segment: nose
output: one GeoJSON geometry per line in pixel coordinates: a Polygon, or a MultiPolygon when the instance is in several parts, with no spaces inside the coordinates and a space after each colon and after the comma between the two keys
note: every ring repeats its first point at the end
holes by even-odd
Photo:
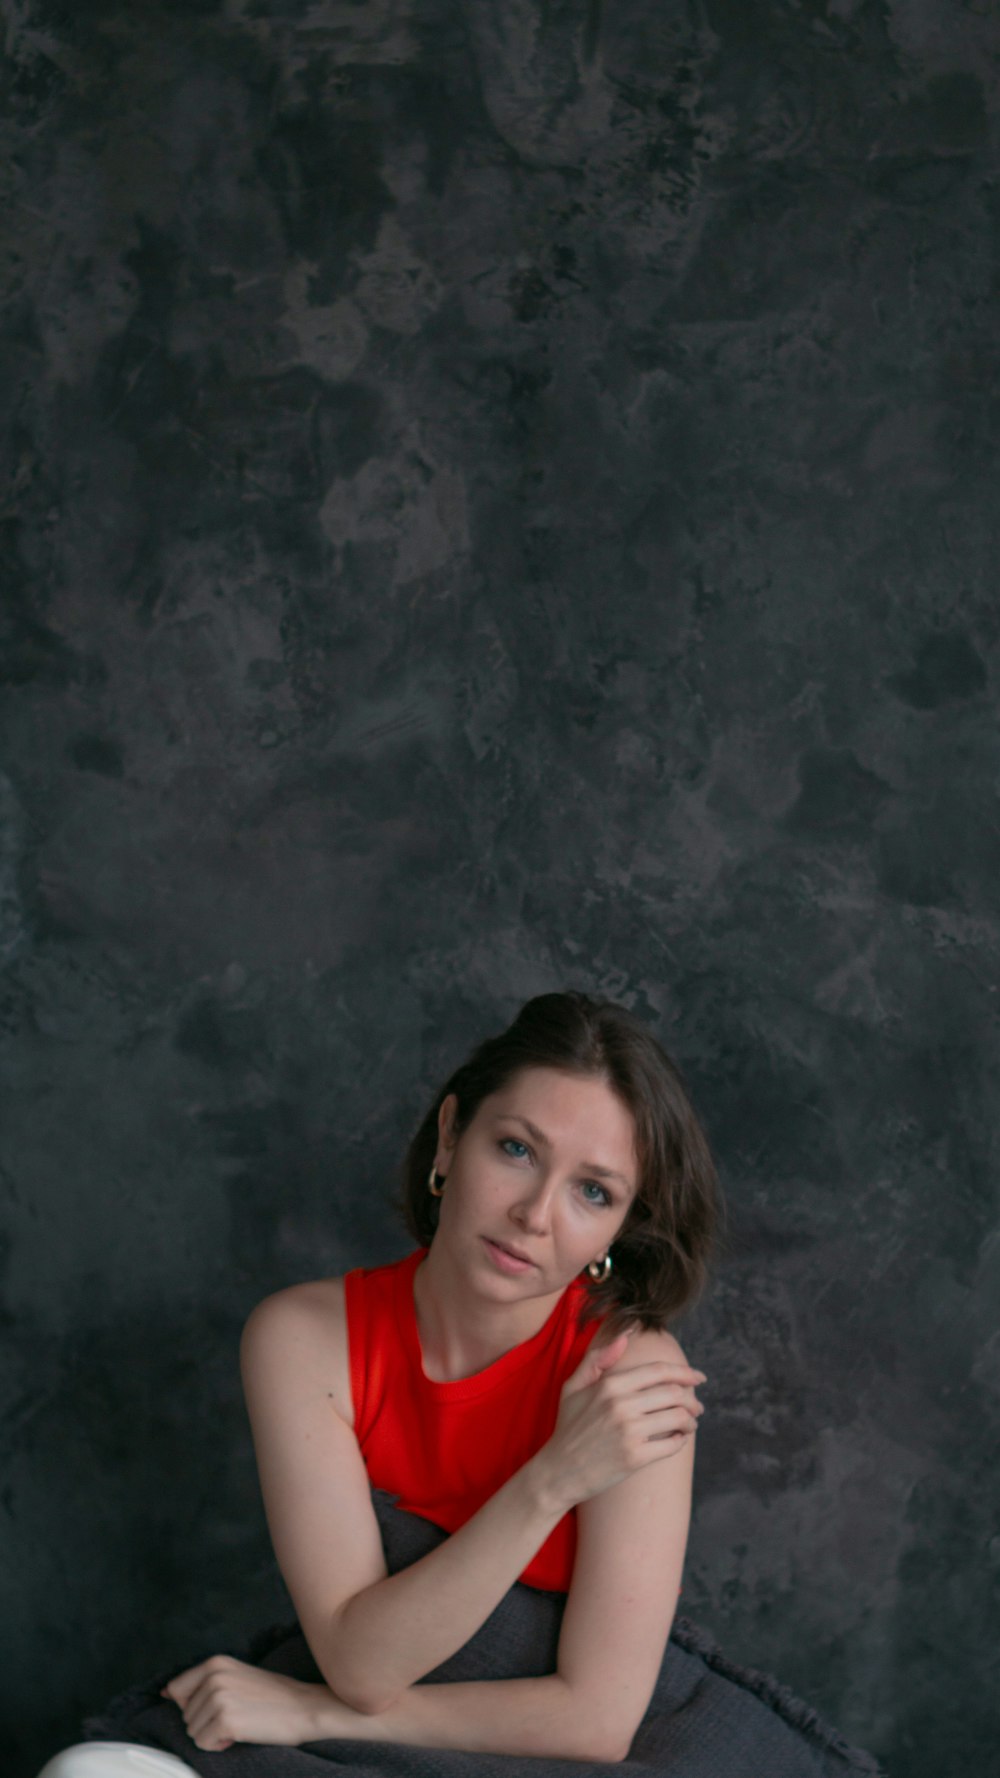
{"type": "Polygon", "coordinates": [[[533,1189],[525,1190],[514,1207],[513,1212],[520,1228],[537,1235],[544,1234],[550,1225],[553,1202],[557,1188],[557,1180],[538,1180],[533,1189]]]}

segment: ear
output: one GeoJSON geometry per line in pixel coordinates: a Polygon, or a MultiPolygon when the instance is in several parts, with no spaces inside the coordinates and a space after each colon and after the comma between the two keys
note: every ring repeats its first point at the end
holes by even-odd
{"type": "Polygon", "coordinates": [[[438,1125],[439,1141],[445,1150],[449,1151],[454,1147],[456,1138],[453,1133],[452,1126],[458,1103],[456,1094],[450,1093],[443,1100],[438,1112],[438,1125]]]}

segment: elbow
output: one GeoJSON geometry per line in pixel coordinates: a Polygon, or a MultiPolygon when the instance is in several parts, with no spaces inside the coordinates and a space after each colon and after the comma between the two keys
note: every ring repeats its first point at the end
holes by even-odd
{"type": "Polygon", "coordinates": [[[596,1736],[589,1736],[585,1745],[570,1756],[585,1761],[606,1764],[623,1763],[628,1757],[631,1740],[623,1742],[619,1739],[612,1741],[606,1736],[600,1737],[596,1736]]]}
{"type": "Polygon", "coordinates": [[[395,1696],[389,1697],[384,1694],[378,1696],[360,1689],[349,1698],[339,1693],[352,1709],[365,1716],[378,1716],[388,1711],[397,1700],[395,1696]]]}
{"type": "Polygon", "coordinates": [[[377,1716],[388,1710],[396,1700],[395,1696],[374,1693],[370,1687],[365,1685],[363,1677],[344,1671],[342,1664],[338,1665],[327,1658],[322,1661],[313,1652],[327,1685],[336,1698],[352,1710],[364,1716],[377,1716]]]}
{"type": "Polygon", "coordinates": [[[316,1658],[326,1684],[338,1700],[357,1713],[366,1716],[376,1716],[387,1710],[395,1700],[383,1696],[377,1697],[360,1682],[356,1683],[354,1677],[339,1670],[334,1671],[330,1661],[321,1662],[316,1658]]]}
{"type": "Polygon", "coordinates": [[[346,1600],[320,1623],[313,1622],[308,1628],[300,1622],[306,1641],[323,1681],[337,1700],[360,1715],[375,1716],[387,1710],[396,1699],[374,1693],[371,1682],[370,1660],[359,1660],[356,1642],[344,1624],[345,1613],[351,1601],[346,1600]]]}
{"type": "Polygon", "coordinates": [[[577,1752],[576,1757],[588,1761],[599,1761],[607,1764],[622,1763],[628,1758],[634,1736],[634,1732],[617,1730],[614,1724],[591,1722],[584,1744],[577,1752]]]}
{"type": "Polygon", "coordinates": [[[606,1763],[612,1764],[624,1762],[628,1758],[631,1745],[631,1736],[625,1741],[618,1739],[605,1746],[598,1752],[593,1752],[587,1756],[591,1759],[598,1758],[606,1763]]]}
{"type": "Polygon", "coordinates": [[[567,1702],[567,1720],[571,1727],[573,1750],[565,1756],[588,1762],[615,1764],[624,1762],[628,1757],[636,1731],[634,1726],[623,1726],[620,1720],[616,1721],[612,1700],[593,1695],[592,1688],[575,1687],[557,1673],[563,1681],[567,1702]]]}
{"type": "Polygon", "coordinates": [[[624,1728],[612,1726],[610,1734],[605,1733],[603,1746],[599,1754],[590,1757],[598,1757],[611,1764],[628,1761],[637,1730],[637,1726],[624,1728]]]}
{"type": "Polygon", "coordinates": [[[603,1744],[598,1747],[594,1747],[585,1757],[591,1760],[598,1760],[609,1764],[622,1763],[628,1759],[633,1737],[629,1736],[623,1740],[620,1736],[611,1739],[605,1738],[603,1744]]]}
{"type": "Polygon", "coordinates": [[[626,1761],[630,1758],[632,1747],[639,1730],[640,1724],[635,1722],[618,1735],[616,1745],[609,1757],[611,1763],[618,1763],[626,1761]]]}

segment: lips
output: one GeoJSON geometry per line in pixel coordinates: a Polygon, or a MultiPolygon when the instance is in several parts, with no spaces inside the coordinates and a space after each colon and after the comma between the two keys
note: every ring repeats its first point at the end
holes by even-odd
{"type": "Polygon", "coordinates": [[[493,1244],[513,1257],[527,1263],[534,1263],[529,1255],[519,1250],[499,1241],[492,1237],[489,1237],[493,1244]]]}

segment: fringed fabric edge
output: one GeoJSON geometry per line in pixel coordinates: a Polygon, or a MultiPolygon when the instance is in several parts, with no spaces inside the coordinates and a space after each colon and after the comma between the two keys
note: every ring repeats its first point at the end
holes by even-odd
{"type": "Polygon", "coordinates": [[[766,1704],[793,1727],[820,1746],[829,1749],[856,1771],[871,1774],[873,1778],[888,1778],[885,1770],[872,1754],[849,1743],[836,1728],[794,1693],[791,1688],[761,1670],[740,1665],[729,1658],[709,1632],[685,1616],[676,1618],[671,1630],[671,1639],[687,1652],[697,1655],[714,1671],[738,1684],[766,1704]]]}

